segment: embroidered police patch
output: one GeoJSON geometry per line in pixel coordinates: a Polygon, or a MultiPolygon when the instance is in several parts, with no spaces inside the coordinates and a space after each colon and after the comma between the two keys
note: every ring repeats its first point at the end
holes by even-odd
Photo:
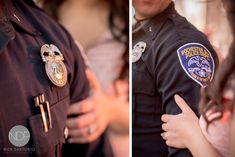
{"type": "Polygon", "coordinates": [[[207,48],[201,44],[199,43],[189,43],[180,47],[177,51],[178,57],[180,61],[180,63],[187,75],[203,87],[205,87],[206,86],[208,82],[212,80],[214,75],[214,69],[215,67],[213,58],[211,54],[207,48]]]}

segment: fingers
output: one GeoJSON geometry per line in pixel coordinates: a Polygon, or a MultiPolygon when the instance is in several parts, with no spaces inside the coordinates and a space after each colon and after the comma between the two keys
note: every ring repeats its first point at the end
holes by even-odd
{"type": "Polygon", "coordinates": [[[169,136],[169,132],[164,132],[162,133],[161,134],[162,138],[165,140],[167,140],[169,136]]]}
{"type": "Polygon", "coordinates": [[[94,102],[90,99],[85,99],[87,100],[84,100],[78,103],[73,104],[69,107],[68,114],[68,115],[75,114],[81,114],[90,112],[94,110],[95,106],[94,102]]]}
{"type": "Polygon", "coordinates": [[[76,118],[68,118],[66,124],[69,130],[69,137],[68,142],[71,143],[87,143],[91,142],[95,140],[100,136],[101,132],[97,122],[96,121],[96,115],[93,113],[87,113],[89,114],[82,115],[76,118]]]}
{"type": "Polygon", "coordinates": [[[175,145],[171,140],[166,140],[165,144],[166,142],[166,146],[167,145],[170,147],[175,147],[176,143],[175,145]]]}
{"type": "Polygon", "coordinates": [[[162,129],[165,131],[168,131],[169,129],[169,127],[167,123],[163,123],[162,125],[162,129]]]}
{"type": "Polygon", "coordinates": [[[69,137],[72,138],[80,138],[88,136],[91,134],[92,134],[98,130],[98,125],[94,124],[90,125],[90,126],[78,129],[70,129],[69,132],[69,137]]]}
{"type": "Polygon", "coordinates": [[[164,139],[167,146],[177,148],[186,148],[185,144],[183,143],[181,139],[180,139],[176,136],[175,135],[173,132],[165,132],[161,133],[162,138],[164,139]]]}
{"type": "Polygon", "coordinates": [[[191,109],[188,105],[184,100],[184,99],[180,97],[180,96],[176,94],[175,96],[174,94],[175,101],[179,107],[182,111],[182,112],[186,112],[191,110],[191,109]]]}
{"type": "Polygon", "coordinates": [[[92,112],[90,113],[89,113],[82,115],[78,116],[80,117],[72,118],[68,118],[66,122],[66,126],[70,129],[78,129],[86,127],[96,122],[96,114],[92,112]]]}
{"type": "Polygon", "coordinates": [[[161,120],[164,122],[168,122],[177,115],[173,115],[165,114],[161,116],[161,120]]]}
{"type": "Polygon", "coordinates": [[[176,122],[180,114],[178,115],[172,115],[164,114],[163,116],[162,114],[161,120],[165,123],[162,124],[162,128],[164,131],[168,131],[172,129],[173,126],[173,129],[175,124],[174,123],[176,119],[176,122]]]}
{"type": "Polygon", "coordinates": [[[69,138],[68,142],[71,143],[82,143],[80,144],[88,143],[92,142],[99,138],[100,134],[101,136],[102,131],[100,131],[99,127],[94,133],[86,135],[87,136],[79,136],[81,137],[77,136],[71,136],[71,138],[69,138]]]}
{"type": "Polygon", "coordinates": [[[160,134],[163,139],[166,140],[165,137],[166,132],[164,132],[160,134]]]}

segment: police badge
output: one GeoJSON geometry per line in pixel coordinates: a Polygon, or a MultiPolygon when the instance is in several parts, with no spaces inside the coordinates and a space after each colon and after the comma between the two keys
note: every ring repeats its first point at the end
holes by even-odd
{"type": "Polygon", "coordinates": [[[55,45],[51,44],[50,45],[46,44],[41,47],[41,56],[44,63],[45,61],[45,69],[48,77],[53,84],[59,87],[63,87],[66,84],[67,80],[67,70],[65,65],[63,62],[64,58],[62,54],[58,48],[55,45]]]}
{"type": "Polygon", "coordinates": [[[138,42],[138,43],[134,45],[132,52],[132,63],[136,62],[141,58],[142,54],[145,50],[146,46],[146,43],[142,41],[138,42]]]}
{"type": "Polygon", "coordinates": [[[199,43],[189,43],[180,47],[177,51],[178,57],[180,61],[180,63],[187,75],[203,87],[204,87],[213,79],[215,67],[214,61],[212,56],[210,52],[206,47],[199,43]]]}

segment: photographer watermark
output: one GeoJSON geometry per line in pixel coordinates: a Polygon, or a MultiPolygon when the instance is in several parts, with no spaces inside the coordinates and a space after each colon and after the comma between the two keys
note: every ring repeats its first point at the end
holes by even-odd
{"type": "Polygon", "coordinates": [[[24,146],[29,142],[30,138],[30,134],[29,130],[25,127],[21,125],[16,125],[18,126],[14,126],[9,132],[9,136],[8,134],[9,142],[10,140],[11,144],[17,147],[22,147],[24,146]]]}
{"type": "Polygon", "coordinates": [[[36,151],[35,147],[30,148],[28,147],[23,147],[29,142],[30,138],[30,133],[28,129],[24,126],[20,125],[16,125],[18,126],[15,126],[9,131],[8,138],[10,142],[14,147],[4,147],[3,149],[4,153],[15,154],[30,153],[34,153],[36,151]]]}

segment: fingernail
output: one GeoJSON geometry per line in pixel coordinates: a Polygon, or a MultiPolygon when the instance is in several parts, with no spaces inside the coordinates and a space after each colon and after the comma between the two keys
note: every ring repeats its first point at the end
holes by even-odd
{"type": "Polygon", "coordinates": [[[181,97],[177,94],[174,95],[175,100],[179,100],[180,98],[181,97]]]}
{"type": "Polygon", "coordinates": [[[161,116],[161,120],[163,121],[164,117],[165,114],[161,116]]]}

